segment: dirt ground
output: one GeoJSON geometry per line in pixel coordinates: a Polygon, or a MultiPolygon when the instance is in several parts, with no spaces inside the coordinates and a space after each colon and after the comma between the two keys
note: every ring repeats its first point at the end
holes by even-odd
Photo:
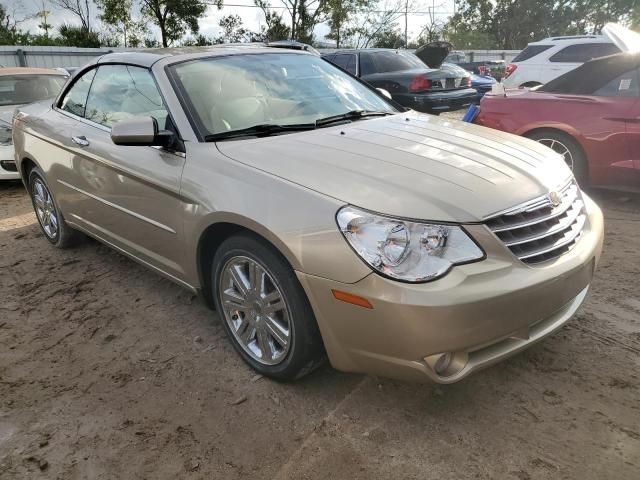
{"type": "Polygon", "coordinates": [[[527,352],[452,386],[419,385],[339,373],[327,366],[297,384],[280,384],[258,377],[243,364],[226,339],[217,316],[187,292],[93,240],[73,250],[59,251],[50,246],[39,231],[27,196],[19,183],[2,183],[0,187],[0,473],[1,479],[336,479],[640,479],[640,198],[617,193],[593,192],[605,211],[607,241],[588,303],[564,329],[527,352]]]}

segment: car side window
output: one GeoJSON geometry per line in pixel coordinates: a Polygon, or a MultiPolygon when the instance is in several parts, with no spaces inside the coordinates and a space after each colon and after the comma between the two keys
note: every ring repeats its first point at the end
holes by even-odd
{"type": "Polygon", "coordinates": [[[593,94],[594,96],[615,97],[640,97],[640,83],[639,85],[640,74],[640,70],[631,70],[623,74],[612,80],[597,90],[593,94]]]}
{"type": "Polygon", "coordinates": [[[579,44],[567,46],[549,58],[549,62],[562,63],[584,63],[593,59],[614,54],[619,53],[619,49],[614,44],[608,43],[592,43],[590,44],[579,44]]]}
{"type": "Polygon", "coordinates": [[[376,69],[373,57],[370,53],[364,53],[364,52],[360,54],[360,72],[362,76],[372,74],[376,72],[376,69]]]}
{"type": "Polygon", "coordinates": [[[66,93],[60,104],[60,108],[77,116],[84,117],[88,94],[94,77],[96,73],[96,69],[94,68],[81,76],[66,93]]]}
{"type": "Polygon", "coordinates": [[[151,73],[146,68],[126,65],[104,65],[99,67],[95,77],[88,96],[85,115],[87,119],[108,127],[121,120],[132,117],[141,116],[151,116],[157,120],[160,129],[165,129],[168,114],[151,73]]]}
{"type": "Polygon", "coordinates": [[[339,67],[346,70],[347,64],[348,64],[350,55],[346,54],[338,54],[333,58],[332,63],[333,63],[339,67]]]}
{"type": "Polygon", "coordinates": [[[356,64],[357,56],[352,54],[348,55],[349,59],[345,69],[350,73],[353,75],[356,75],[356,64]]]}

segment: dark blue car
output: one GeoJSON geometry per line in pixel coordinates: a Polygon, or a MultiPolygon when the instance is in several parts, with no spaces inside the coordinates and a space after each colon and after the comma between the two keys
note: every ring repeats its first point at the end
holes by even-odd
{"type": "Polygon", "coordinates": [[[497,83],[496,79],[489,75],[481,75],[473,73],[471,76],[471,87],[475,89],[477,93],[476,97],[476,101],[478,104],[480,100],[487,92],[491,91],[493,85],[497,83]]]}

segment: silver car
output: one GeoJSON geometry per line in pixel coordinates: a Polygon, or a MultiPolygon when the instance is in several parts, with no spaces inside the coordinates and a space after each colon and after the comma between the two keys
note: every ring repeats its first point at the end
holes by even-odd
{"type": "Polygon", "coordinates": [[[190,290],[201,293],[217,311],[234,347],[250,367],[273,378],[291,381],[310,372],[327,357],[336,369],[449,384],[531,345],[567,322],[584,300],[603,245],[603,219],[599,208],[579,188],[562,158],[544,146],[516,136],[401,109],[376,90],[310,53],[261,47],[228,47],[197,51],[107,54],[79,70],[54,102],[44,102],[19,109],[13,121],[17,165],[30,194],[44,237],[56,247],[71,247],[84,232],[190,290]]]}
{"type": "Polygon", "coordinates": [[[69,76],[66,72],[62,72],[52,69],[20,67],[0,68],[0,180],[15,180],[20,178],[14,159],[14,150],[12,141],[11,122],[14,110],[19,106],[56,97],[69,76]]]}

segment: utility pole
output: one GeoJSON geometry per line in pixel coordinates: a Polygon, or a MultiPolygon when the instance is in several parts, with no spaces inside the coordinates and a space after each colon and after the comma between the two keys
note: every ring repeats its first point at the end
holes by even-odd
{"type": "Polygon", "coordinates": [[[405,25],[404,38],[405,36],[404,48],[407,48],[408,44],[408,16],[409,4],[409,0],[406,0],[405,5],[405,25]]]}

